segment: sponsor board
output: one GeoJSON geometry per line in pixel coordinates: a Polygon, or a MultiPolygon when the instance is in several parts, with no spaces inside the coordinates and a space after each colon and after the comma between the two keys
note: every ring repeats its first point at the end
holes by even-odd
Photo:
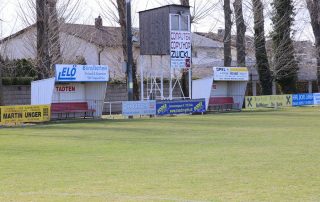
{"type": "Polygon", "coordinates": [[[107,82],[109,79],[109,69],[107,66],[103,65],[72,65],[59,64],[55,65],[55,80],[58,82],[107,82]]]}
{"type": "Polygon", "coordinates": [[[214,75],[214,80],[217,81],[248,81],[249,79],[249,73],[247,68],[245,67],[213,67],[214,75]]]}
{"type": "Polygon", "coordinates": [[[245,107],[250,109],[257,108],[267,108],[286,107],[292,107],[292,95],[271,95],[267,96],[246,96],[245,99],[245,107]]]}
{"type": "Polygon", "coordinates": [[[192,100],[179,100],[161,101],[157,101],[156,106],[156,114],[159,115],[164,115],[183,114],[198,113],[202,113],[206,111],[205,100],[206,99],[196,99],[192,100]]]}
{"type": "Polygon", "coordinates": [[[143,115],[155,115],[156,113],[156,101],[154,100],[151,100],[147,101],[126,101],[122,102],[122,113],[124,116],[143,115]]]}
{"type": "Polygon", "coordinates": [[[50,119],[50,105],[20,105],[18,106],[4,106],[0,107],[1,113],[0,111],[1,116],[1,120],[0,121],[1,125],[12,124],[28,122],[42,122],[49,121],[50,119]]]}
{"type": "Polygon", "coordinates": [[[170,54],[171,68],[179,68],[177,69],[186,68],[190,68],[191,66],[191,43],[192,45],[191,38],[191,32],[187,31],[171,31],[170,34],[170,54]]]}
{"type": "Polygon", "coordinates": [[[314,100],[314,105],[320,105],[320,93],[315,93],[313,94],[314,100]]]}
{"type": "Polygon", "coordinates": [[[311,93],[307,93],[305,94],[293,94],[292,97],[292,106],[296,106],[313,105],[314,103],[314,95],[311,93]]]}

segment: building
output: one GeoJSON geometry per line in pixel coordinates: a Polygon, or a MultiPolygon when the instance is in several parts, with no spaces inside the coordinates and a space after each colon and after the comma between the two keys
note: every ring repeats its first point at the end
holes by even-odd
{"type": "MultiPolygon", "coordinates": [[[[90,25],[62,23],[60,29],[60,42],[62,55],[64,63],[75,63],[79,58],[83,58],[87,64],[103,64],[110,66],[110,76],[111,80],[123,82],[125,79],[125,66],[123,63],[123,57],[120,27],[110,27],[104,26],[101,17],[95,18],[95,25],[90,25]]],[[[193,70],[192,74],[193,78],[202,78],[212,74],[212,66],[223,66],[223,36],[224,32],[221,28],[217,33],[192,33],[192,43],[193,47],[192,52],[192,64],[193,70]]],[[[13,59],[32,58],[36,58],[36,25],[32,25],[10,36],[0,40],[0,54],[5,58],[13,59]]],[[[307,84],[300,88],[302,92],[310,90],[312,82],[316,81],[316,58],[314,46],[310,41],[296,41],[294,44],[296,52],[296,57],[299,62],[299,66],[298,79],[307,84]]],[[[159,68],[161,63],[165,66],[169,67],[169,57],[164,57],[161,62],[160,56],[152,56],[152,58],[141,60],[140,53],[139,28],[133,28],[133,49],[134,59],[138,67],[137,72],[139,79],[141,64],[145,67],[152,67],[156,72],[159,68]]],[[[251,77],[254,85],[259,82],[258,74],[255,68],[255,60],[254,43],[252,37],[246,37],[246,51],[247,55],[246,60],[247,67],[250,69],[251,77]]],[[[236,59],[235,36],[232,36],[232,66],[236,66],[236,59]]],[[[258,89],[256,86],[251,89],[258,89]]]]}

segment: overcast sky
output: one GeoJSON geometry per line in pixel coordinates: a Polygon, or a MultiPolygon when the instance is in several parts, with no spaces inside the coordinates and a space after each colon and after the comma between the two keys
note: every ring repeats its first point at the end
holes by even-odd
{"type": "MultiPolygon", "coordinates": [[[[75,23],[94,24],[94,18],[101,15],[104,20],[104,25],[114,26],[118,25],[110,17],[112,6],[109,2],[111,0],[59,0],[59,10],[66,17],[68,22],[75,23]],[[62,11],[67,1],[72,1],[72,4],[67,7],[67,11],[62,11]],[[73,11],[73,9],[76,5],[77,7],[73,11]]],[[[1,5],[0,10],[0,38],[5,37],[20,30],[29,25],[35,22],[34,1],[36,0],[0,0],[1,5]]],[[[201,18],[201,20],[192,26],[193,31],[209,32],[210,31],[216,32],[218,28],[223,28],[223,13],[221,0],[191,0],[192,12],[195,8],[197,14],[210,13],[205,15],[205,18],[201,18]],[[207,13],[205,9],[209,6],[211,7],[210,12],[207,13]]],[[[296,30],[295,38],[298,40],[313,40],[312,30],[310,26],[308,13],[304,7],[304,0],[296,0],[296,20],[294,28],[296,30]]],[[[133,25],[138,26],[138,17],[137,12],[148,9],[171,3],[179,3],[179,0],[132,0],[133,25]]],[[[244,1],[245,20],[248,26],[247,31],[247,35],[252,35],[252,14],[250,11],[250,0],[244,1]]],[[[269,17],[271,10],[269,0],[264,0],[266,2],[266,8],[265,15],[269,17]]],[[[266,19],[266,33],[268,33],[272,28],[270,19],[266,19]]],[[[233,30],[235,33],[235,26],[233,26],[233,30]]]]}

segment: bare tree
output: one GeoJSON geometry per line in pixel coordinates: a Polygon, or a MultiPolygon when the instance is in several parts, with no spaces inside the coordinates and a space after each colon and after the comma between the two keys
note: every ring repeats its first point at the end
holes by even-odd
{"type": "Polygon", "coordinates": [[[258,71],[260,82],[262,89],[262,94],[267,95],[271,95],[272,93],[272,79],[269,64],[268,57],[266,49],[266,44],[264,26],[264,15],[263,10],[264,12],[262,1],[260,0],[252,0],[254,19],[254,43],[255,47],[256,65],[258,71]]]}
{"type": "Polygon", "coordinates": [[[308,10],[310,15],[313,32],[315,39],[316,52],[317,60],[317,78],[318,92],[320,92],[320,15],[319,11],[320,7],[320,1],[318,0],[306,0],[308,10]]]}
{"type": "MultiPolygon", "coordinates": [[[[182,85],[182,90],[184,97],[189,97],[189,71],[187,70],[183,70],[181,81],[182,85]]],[[[180,0],[180,4],[184,6],[189,6],[189,0],[180,0]]]]}
{"type": "Polygon", "coordinates": [[[225,25],[224,44],[224,66],[231,66],[232,57],[231,54],[231,35],[232,23],[231,16],[232,12],[230,6],[230,0],[224,0],[224,6],[223,4],[224,11],[225,25]]]}
{"type": "Polygon", "coordinates": [[[237,37],[236,41],[237,55],[237,62],[238,66],[245,66],[246,64],[246,43],[245,38],[246,26],[244,21],[242,5],[242,0],[235,0],[233,5],[234,7],[235,17],[236,21],[237,37]]]}
{"type": "Polygon", "coordinates": [[[60,42],[60,38],[59,36],[60,32],[60,28],[57,10],[57,0],[47,0],[48,16],[49,14],[48,24],[49,22],[50,26],[48,26],[49,42],[49,49],[51,61],[51,65],[57,64],[61,64],[62,62],[60,42]]]}
{"type": "Polygon", "coordinates": [[[4,61],[1,55],[0,56],[0,106],[4,105],[3,104],[3,88],[2,77],[2,73],[5,63],[4,65],[4,61]]]}
{"type": "Polygon", "coordinates": [[[50,73],[50,63],[49,50],[48,29],[48,15],[46,9],[46,0],[36,0],[36,4],[37,24],[36,22],[37,28],[37,63],[38,75],[38,79],[48,78],[50,73]]]}
{"type": "MultiPolygon", "coordinates": [[[[117,0],[117,4],[116,4],[118,12],[119,19],[119,23],[121,28],[122,44],[124,60],[129,63],[128,58],[129,57],[133,58],[133,55],[129,56],[128,54],[130,53],[130,54],[134,53],[132,51],[128,52],[127,46],[128,48],[127,41],[127,34],[126,29],[127,31],[126,14],[126,4],[125,0],[117,0]]],[[[136,63],[135,61],[133,65],[132,63],[132,67],[133,87],[133,99],[135,100],[139,100],[139,98],[138,83],[136,74],[137,72],[136,63]]],[[[115,5],[115,3],[112,4],[115,5]]]]}

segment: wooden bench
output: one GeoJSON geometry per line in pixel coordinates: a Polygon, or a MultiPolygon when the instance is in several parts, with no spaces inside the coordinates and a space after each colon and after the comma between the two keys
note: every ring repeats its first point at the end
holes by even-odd
{"type": "Polygon", "coordinates": [[[208,107],[209,111],[225,111],[236,110],[234,109],[239,110],[239,103],[235,103],[233,99],[233,97],[212,97],[209,99],[209,103],[208,107]]]}
{"type": "Polygon", "coordinates": [[[93,117],[93,113],[96,111],[93,109],[89,109],[88,104],[87,102],[64,102],[62,103],[52,103],[51,106],[51,113],[52,115],[56,114],[58,119],[62,119],[64,114],[66,119],[70,117],[68,116],[71,114],[75,115],[73,117],[75,118],[77,113],[82,113],[84,118],[89,117],[93,117]]]}

